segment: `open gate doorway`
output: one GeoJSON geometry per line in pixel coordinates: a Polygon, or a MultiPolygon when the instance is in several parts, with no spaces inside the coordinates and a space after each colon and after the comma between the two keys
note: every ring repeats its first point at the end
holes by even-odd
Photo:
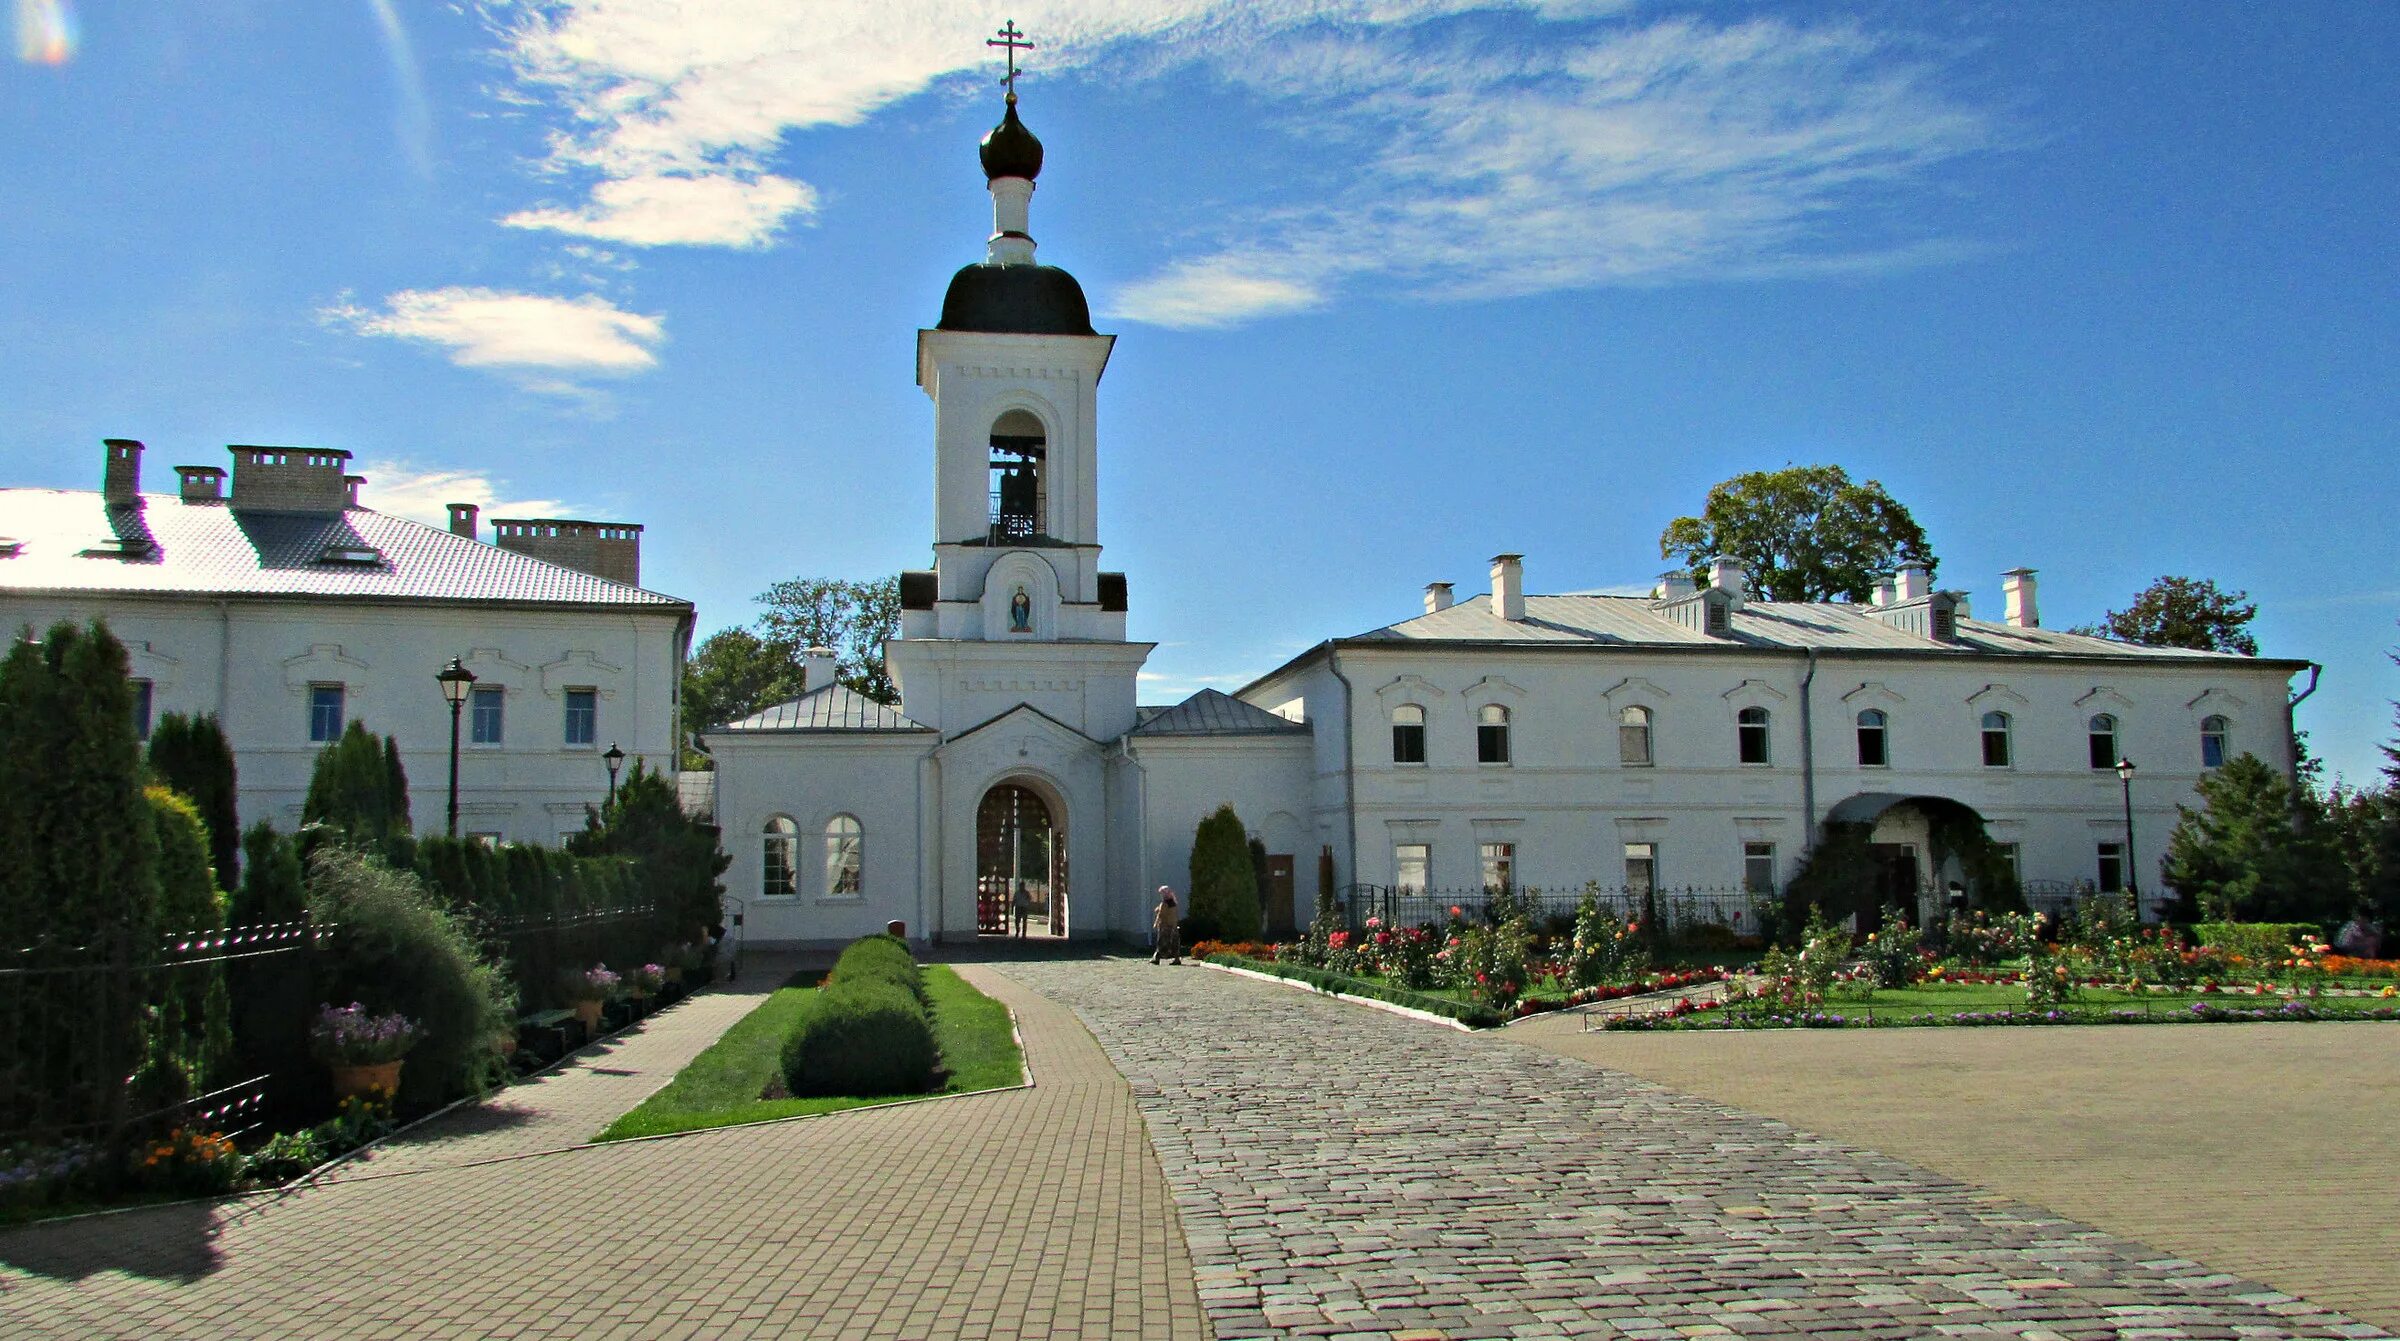
{"type": "Polygon", "coordinates": [[[1065,938],[1068,930],[1068,844],[1064,820],[1038,792],[1019,784],[1003,783],[988,790],[977,810],[977,932],[983,936],[1065,938]]]}

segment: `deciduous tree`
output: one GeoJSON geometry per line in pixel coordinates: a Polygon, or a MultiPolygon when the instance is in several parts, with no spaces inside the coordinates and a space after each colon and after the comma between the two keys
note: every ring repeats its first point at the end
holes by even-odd
{"type": "Polygon", "coordinates": [[[803,693],[803,647],[796,643],[764,638],[746,627],[723,628],[700,643],[686,663],[683,676],[684,719],[687,730],[706,730],[736,720],[803,693]]]}
{"type": "Polygon", "coordinates": [[[1689,565],[1696,582],[1705,582],[1710,559],[1723,555],[1742,562],[1750,589],[1764,599],[1776,601],[1867,600],[1880,578],[1910,563],[1933,569],[1938,562],[1921,526],[1876,480],[1855,483],[1840,466],[1812,465],[1741,474],[1710,489],[1701,515],[1674,518],[1660,536],[1660,554],[1689,565]]]}
{"type": "Polygon", "coordinates": [[[2138,594],[2126,609],[2109,611],[2099,624],[2075,628],[2076,632],[2150,646],[2257,655],[2258,643],[2246,629],[2258,611],[2243,591],[2225,592],[2209,579],[2162,576],[2138,594]]]}
{"type": "Polygon", "coordinates": [[[897,703],[898,693],[885,666],[884,641],[897,635],[899,622],[898,578],[894,576],[867,582],[822,578],[797,578],[777,583],[757,598],[765,607],[758,624],[765,641],[781,643],[798,653],[819,645],[836,652],[838,678],[852,689],[881,703],[897,703]]]}

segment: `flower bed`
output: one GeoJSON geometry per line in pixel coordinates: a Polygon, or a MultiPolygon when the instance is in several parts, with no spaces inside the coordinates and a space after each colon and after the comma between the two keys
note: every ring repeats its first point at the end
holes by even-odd
{"type": "Polygon", "coordinates": [[[1951,1011],[1876,1011],[1870,1003],[1842,1003],[1819,1009],[1789,1009],[1765,1003],[1728,1003],[1698,1019],[1694,1011],[1608,1021],[1609,1029],[1762,1029],[2114,1025],[2319,1021],[2400,1021],[2400,1005],[2384,1004],[2380,998],[2356,1002],[2318,998],[2287,998],[2272,1006],[2249,1007],[2212,1001],[2193,1001],[2162,1009],[2116,1006],[2064,1006],[2041,1010],[2011,1008],[1951,1011]]]}

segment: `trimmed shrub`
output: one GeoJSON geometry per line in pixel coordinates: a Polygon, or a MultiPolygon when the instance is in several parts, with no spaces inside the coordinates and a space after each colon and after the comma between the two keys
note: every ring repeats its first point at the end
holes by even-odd
{"type": "Polygon", "coordinates": [[[1201,939],[1248,940],[1258,939],[1262,927],[1259,893],[1246,830],[1230,805],[1222,805],[1198,825],[1189,864],[1189,896],[1180,930],[1187,942],[1201,939]]]}
{"type": "Polygon", "coordinates": [[[830,984],[857,981],[885,982],[903,988],[922,1005],[928,1000],[921,970],[903,943],[887,935],[866,937],[846,948],[829,975],[830,984]]]}
{"type": "Polygon", "coordinates": [[[786,1087],[793,1096],[874,1096],[925,1092],[932,1087],[938,1056],[930,1019],[919,1000],[897,984],[856,978],[830,983],[811,998],[785,1040],[781,1060],[786,1087]]]}

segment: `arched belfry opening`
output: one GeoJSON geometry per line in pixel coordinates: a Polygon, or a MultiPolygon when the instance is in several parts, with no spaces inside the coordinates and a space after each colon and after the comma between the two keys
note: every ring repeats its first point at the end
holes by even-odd
{"type": "Polygon", "coordinates": [[[1021,407],[1002,414],[994,423],[990,432],[991,538],[995,543],[1019,540],[1047,534],[1046,432],[1039,418],[1021,407]]]}
{"type": "Polygon", "coordinates": [[[1033,789],[1016,783],[1001,783],[987,791],[977,810],[977,930],[979,935],[1064,938],[1067,934],[1068,866],[1067,833],[1064,814],[1033,789]]]}

